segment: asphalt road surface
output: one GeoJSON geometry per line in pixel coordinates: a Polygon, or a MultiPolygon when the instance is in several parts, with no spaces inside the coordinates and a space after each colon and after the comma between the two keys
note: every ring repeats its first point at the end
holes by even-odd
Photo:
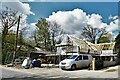
{"type": "Polygon", "coordinates": [[[61,70],[58,68],[49,69],[45,68],[41,68],[27,69],[29,70],[25,69],[17,69],[2,67],[0,67],[1,70],[0,75],[2,78],[1,80],[118,80],[118,79],[114,77],[112,78],[110,78],[115,75],[113,72],[113,75],[111,75],[112,73],[107,74],[103,72],[93,72],[84,70],[80,71],[82,70],[70,71],[65,71],[61,70]],[[107,75],[111,77],[109,78],[109,77],[107,78],[103,78],[105,77],[101,78],[99,77],[97,78],[98,75],[102,75],[106,76],[107,75]],[[93,76],[94,74],[94,78],[93,76]]]}
{"type": "Polygon", "coordinates": [[[24,72],[15,71],[7,69],[2,69],[2,75],[1,73],[2,77],[2,80],[21,80],[25,79],[26,80],[26,79],[31,80],[33,80],[33,78],[43,78],[39,76],[34,74],[30,74],[23,71],[24,72]]]}

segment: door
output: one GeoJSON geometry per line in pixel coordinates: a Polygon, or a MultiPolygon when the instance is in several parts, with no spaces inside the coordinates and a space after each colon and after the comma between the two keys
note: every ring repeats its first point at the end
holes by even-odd
{"type": "Polygon", "coordinates": [[[77,68],[81,68],[83,64],[82,55],[80,55],[75,59],[75,63],[77,68]]]}
{"type": "Polygon", "coordinates": [[[83,67],[87,67],[89,64],[89,59],[87,55],[83,55],[83,67]]]}

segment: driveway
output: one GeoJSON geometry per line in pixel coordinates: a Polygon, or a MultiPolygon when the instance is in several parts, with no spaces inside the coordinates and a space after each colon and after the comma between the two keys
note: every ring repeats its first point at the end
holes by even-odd
{"type": "MultiPolygon", "coordinates": [[[[76,79],[80,80],[78,79],[87,80],[96,80],[94,79],[99,80],[116,80],[118,77],[118,70],[117,70],[113,72],[107,72],[104,70],[99,70],[95,71],[83,69],[82,70],[68,71],[62,70],[59,68],[40,68],[24,69],[18,69],[9,67],[5,67],[1,66],[0,67],[2,70],[2,80],[34,80],[32,79],[39,80],[49,80],[47,79],[52,80],[57,80],[55,79],[64,80],[74,79],[76,80],[76,79]]],[[[116,67],[115,69],[117,69],[116,67]]]]}

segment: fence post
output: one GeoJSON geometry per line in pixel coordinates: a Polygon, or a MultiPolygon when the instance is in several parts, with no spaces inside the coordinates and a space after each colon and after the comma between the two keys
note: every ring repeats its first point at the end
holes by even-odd
{"type": "Polygon", "coordinates": [[[92,63],[92,70],[95,70],[95,58],[93,58],[92,63]]]}

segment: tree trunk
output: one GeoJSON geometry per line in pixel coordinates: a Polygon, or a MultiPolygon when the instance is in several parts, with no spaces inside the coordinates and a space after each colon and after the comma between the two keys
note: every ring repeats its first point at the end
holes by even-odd
{"type": "Polygon", "coordinates": [[[6,37],[8,33],[8,26],[5,26],[2,32],[2,64],[5,64],[6,52],[7,54],[6,45],[6,37]]]}
{"type": "Polygon", "coordinates": [[[55,51],[55,42],[54,37],[55,37],[53,32],[52,37],[52,51],[55,51]]]}
{"type": "Polygon", "coordinates": [[[8,27],[7,26],[3,29],[2,34],[2,48],[4,48],[5,44],[5,39],[7,35],[8,31],[8,27]]]}

